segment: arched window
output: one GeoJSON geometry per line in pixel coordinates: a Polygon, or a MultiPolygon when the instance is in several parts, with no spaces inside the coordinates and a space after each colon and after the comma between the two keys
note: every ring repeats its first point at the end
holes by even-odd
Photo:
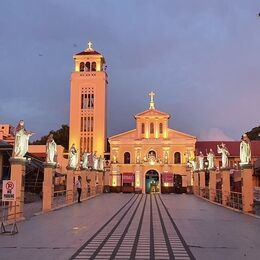
{"type": "Polygon", "coordinates": [[[96,71],[96,62],[92,62],[91,69],[92,71],[96,71]]]}
{"type": "Polygon", "coordinates": [[[154,134],[154,123],[150,123],[150,134],[154,134]]]}
{"type": "Polygon", "coordinates": [[[90,62],[86,62],[85,67],[86,67],[86,71],[90,71],[90,62]]]}
{"type": "Polygon", "coordinates": [[[124,155],[124,164],[130,164],[130,153],[129,152],[125,152],[124,155]]]}
{"type": "Polygon", "coordinates": [[[145,125],[146,124],[142,123],[141,128],[141,133],[144,134],[145,132],[145,125]]]}
{"type": "Polygon", "coordinates": [[[80,71],[84,71],[84,62],[81,62],[80,65],[80,71]]]}
{"type": "Polygon", "coordinates": [[[163,132],[163,124],[161,122],[159,125],[159,133],[162,134],[163,132]]]}
{"type": "Polygon", "coordinates": [[[154,150],[150,150],[148,153],[148,157],[151,157],[152,156],[156,158],[156,152],[154,150]]]}
{"type": "Polygon", "coordinates": [[[181,162],[181,156],[180,152],[175,152],[174,157],[174,164],[180,164],[181,162]]]}

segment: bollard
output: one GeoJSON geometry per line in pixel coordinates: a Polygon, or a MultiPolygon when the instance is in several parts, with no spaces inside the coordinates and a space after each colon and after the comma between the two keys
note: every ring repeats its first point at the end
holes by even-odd
{"type": "Polygon", "coordinates": [[[44,163],[44,178],[42,190],[43,194],[42,209],[42,211],[46,212],[51,210],[52,208],[53,201],[54,187],[53,180],[55,172],[56,166],[56,164],[44,163]]]}
{"type": "Polygon", "coordinates": [[[230,170],[228,169],[221,169],[222,185],[222,203],[223,205],[227,206],[229,205],[230,189],[230,170]]]}
{"type": "Polygon", "coordinates": [[[246,212],[252,212],[253,208],[253,172],[252,165],[245,165],[247,166],[243,166],[241,171],[242,183],[242,193],[243,211],[246,212]]]}

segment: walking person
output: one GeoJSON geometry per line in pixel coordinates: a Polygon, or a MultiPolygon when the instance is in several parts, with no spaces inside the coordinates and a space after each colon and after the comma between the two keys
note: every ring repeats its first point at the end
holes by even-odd
{"type": "Polygon", "coordinates": [[[77,190],[78,196],[78,203],[81,203],[80,199],[81,197],[82,187],[81,180],[82,180],[81,176],[78,176],[78,179],[76,183],[77,190]]]}

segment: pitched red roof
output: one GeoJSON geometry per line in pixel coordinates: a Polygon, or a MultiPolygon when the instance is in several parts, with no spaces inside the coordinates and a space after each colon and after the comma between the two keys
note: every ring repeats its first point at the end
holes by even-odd
{"type": "Polygon", "coordinates": [[[100,53],[94,50],[92,51],[85,51],[75,54],[76,55],[102,55],[100,53]]]}
{"type": "MultiPolygon", "coordinates": [[[[226,146],[230,153],[230,156],[233,157],[239,157],[240,155],[240,141],[197,141],[195,145],[196,154],[198,154],[201,150],[202,152],[205,156],[207,151],[208,153],[211,148],[217,157],[219,155],[217,152],[217,145],[219,145],[223,142],[226,146]]],[[[251,141],[251,152],[253,157],[260,157],[260,141],[251,141]]]]}

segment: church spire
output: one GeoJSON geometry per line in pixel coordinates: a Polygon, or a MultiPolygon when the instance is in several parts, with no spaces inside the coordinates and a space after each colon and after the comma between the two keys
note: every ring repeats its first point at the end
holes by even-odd
{"type": "Polygon", "coordinates": [[[153,91],[149,93],[150,99],[150,105],[149,109],[155,109],[155,105],[154,100],[155,93],[153,91]]]}

